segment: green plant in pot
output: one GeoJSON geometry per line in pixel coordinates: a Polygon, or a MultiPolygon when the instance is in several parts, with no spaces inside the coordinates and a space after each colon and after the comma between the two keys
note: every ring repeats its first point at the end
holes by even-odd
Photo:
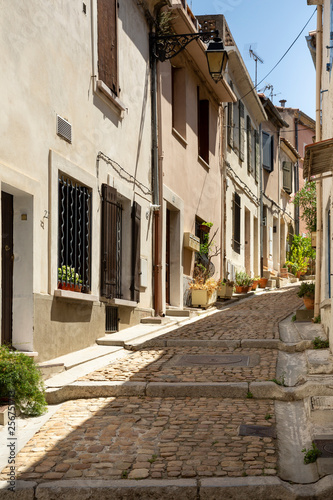
{"type": "Polygon", "coordinates": [[[301,285],[297,295],[301,298],[303,298],[303,300],[305,307],[309,310],[314,309],[315,286],[315,282],[308,282],[304,281],[301,285]]]}
{"type": "Polygon", "coordinates": [[[242,271],[237,271],[239,272],[236,272],[235,280],[236,286],[236,293],[247,293],[250,289],[252,285],[252,279],[246,272],[242,271]]]}
{"type": "Polygon", "coordinates": [[[81,291],[82,285],[82,280],[80,274],[76,272],[74,267],[66,266],[68,265],[64,265],[58,268],[58,288],[73,290],[77,291],[81,291]]]}

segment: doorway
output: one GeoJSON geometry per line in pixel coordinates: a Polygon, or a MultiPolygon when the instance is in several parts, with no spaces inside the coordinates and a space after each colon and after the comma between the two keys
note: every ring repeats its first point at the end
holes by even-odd
{"type": "Polygon", "coordinates": [[[1,193],[2,242],[2,298],[1,343],[2,344],[12,345],[13,318],[13,196],[3,191],[1,193]]]}
{"type": "Polygon", "coordinates": [[[167,209],[166,212],[166,261],[165,265],[166,269],[165,283],[166,303],[168,305],[170,305],[170,253],[171,231],[171,223],[170,225],[171,214],[169,209],[167,209]]]}

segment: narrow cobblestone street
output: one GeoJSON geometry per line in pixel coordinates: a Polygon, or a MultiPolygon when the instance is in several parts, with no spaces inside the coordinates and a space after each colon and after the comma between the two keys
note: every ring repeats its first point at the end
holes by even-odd
{"type": "MultiPolygon", "coordinates": [[[[246,389],[243,397],[220,397],[218,393],[203,398],[201,391],[196,397],[170,396],[162,392],[160,396],[127,396],[78,399],[65,402],[22,449],[16,457],[16,480],[39,485],[51,483],[65,485],[60,480],[79,480],[82,488],[87,480],[117,480],[130,485],[132,480],[179,480],[192,479],[196,481],[212,478],[242,478],[247,481],[254,476],[267,479],[279,476],[279,460],[276,424],[275,391],[269,398],[267,391],[262,399],[246,389]],[[254,426],[257,431],[243,432],[246,426],[254,426]]],[[[78,382],[89,384],[93,392],[94,384],[116,382],[127,384],[131,382],[164,383],[170,388],[176,385],[201,384],[240,383],[274,384],[272,380],[276,381],[279,349],[266,346],[267,339],[279,340],[279,323],[297,310],[301,305],[294,286],[249,298],[206,317],[151,340],[119,360],[80,377],[78,382]],[[257,341],[256,347],[239,347],[240,340],[246,344],[245,340],[257,341]],[[177,341],[177,347],[160,347],[162,341],[177,341]]],[[[195,483],[187,490],[185,486],[181,493],[140,493],[120,493],[112,498],[222,498],[222,496],[199,496],[192,487],[195,483]]],[[[250,498],[297,498],[297,496],[273,496],[253,496],[250,498]]],[[[6,481],[9,471],[8,466],[1,473],[1,480],[6,481]]],[[[223,498],[243,498],[243,496],[223,496],[223,498]]],[[[65,493],[57,498],[67,498],[65,493]]]]}

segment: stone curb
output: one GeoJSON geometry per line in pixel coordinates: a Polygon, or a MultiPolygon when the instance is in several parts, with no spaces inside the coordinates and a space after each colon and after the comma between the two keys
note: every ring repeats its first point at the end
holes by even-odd
{"type": "Polygon", "coordinates": [[[246,398],[248,391],[248,382],[232,383],[165,383],[153,382],[147,384],[146,395],[152,397],[191,397],[196,398],[201,397],[218,398],[222,397],[227,398],[246,398]]]}
{"type": "Polygon", "coordinates": [[[249,348],[274,349],[290,353],[302,352],[308,349],[313,349],[313,342],[309,340],[303,340],[296,343],[285,343],[278,339],[251,339],[235,340],[231,339],[217,340],[208,340],[170,339],[158,339],[156,340],[152,339],[142,343],[133,343],[129,342],[124,345],[125,349],[133,351],[137,351],[148,348],[179,347],[206,347],[223,348],[225,347],[234,349],[239,348],[249,348]]]}
{"type": "Polygon", "coordinates": [[[140,382],[91,382],[87,382],[78,382],[58,388],[50,388],[46,390],[45,396],[48,404],[58,404],[69,400],[94,398],[103,397],[132,396],[146,396],[146,382],[140,382]]]}
{"type": "Polygon", "coordinates": [[[0,482],[0,499],[37,500],[56,500],[60,498],[64,500],[98,500],[102,498],[106,500],[121,500],[125,498],[129,500],[140,499],[177,500],[215,500],[224,498],[230,500],[311,500],[315,498],[321,500],[332,498],[333,494],[333,476],[329,475],[315,483],[303,485],[297,484],[291,484],[274,477],[214,478],[205,478],[200,480],[192,479],[164,480],[150,480],[146,479],[138,481],[132,480],[85,480],[63,480],[44,483],[37,486],[35,482],[17,481],[15,493],[8,491],[6,482],[0,482]]]}
{"type": "Polygon", "coordinates": [[[307,382],[301,386],[293,387],[282,387],[271,381],[257,382],[250,382],[200,383],[180,382],[176,383],[160,382],[91,382],[78,382],[59,388],[46,389],[46,399],[48,404],[58,404],[69,400],[94,398],[103,397],[136,396],[159,397],[200,397],[217,398],[221,397],[234,399],[245,398],[266,399],[290,402],[304,399],[311,396],[333,396],[333,385],[325,385],[315,382],[307,382]]]}

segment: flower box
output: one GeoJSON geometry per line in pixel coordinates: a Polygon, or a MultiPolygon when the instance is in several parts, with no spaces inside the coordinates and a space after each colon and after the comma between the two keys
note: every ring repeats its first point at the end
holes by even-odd
{"type": "Polygon", "coordinates": [[[197,307],[201,307],[205,308],[210,306],[211,305],[215,304],[215,303],[217,299],[217,291],[215,290],[209,294],[208,290],[192,289],[192,306],[197,307]]]}
{"type": "Polygon", "coordinates": [[[225,284],[220,284],[217,290],[217,296],[221,298],[231,298],[233,293],[233,286],[232,286],[225,284]]]}

